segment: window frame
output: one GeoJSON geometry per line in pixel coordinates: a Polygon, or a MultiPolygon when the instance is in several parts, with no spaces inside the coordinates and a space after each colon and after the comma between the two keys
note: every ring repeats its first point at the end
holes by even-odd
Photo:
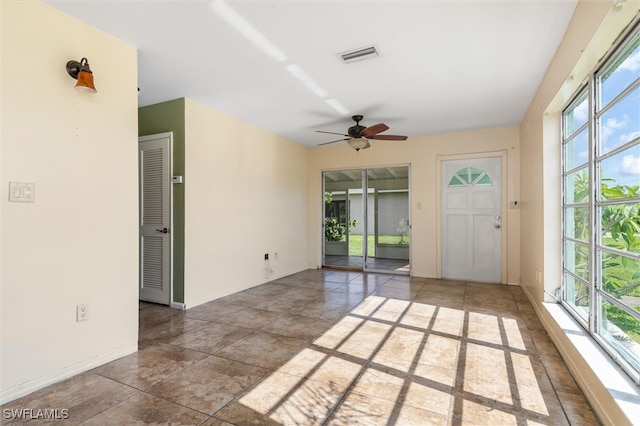
{"type": "Polygon", "coordinates": [[[634,319],[640,321],[640,313],[631,306],[619,300],[604,289],[602,261],[604,255],[608,254],[640,262],[640,252],[627,251],[605,245],[602,240],[602,219],[603,207],[640,203],[640,196],[605,199],[602,195],[602,184],[601,169],[602,162],[626,150],[640,147],[640,135],[601,154],[601,118],[640,88],[640,77],[633,80],[612,98],[608,100],[605,106],[601,107],[601,75],[608,73],[612,73],[616,64],[623,63],[622,55],[640,36],[640,24],[637,20],[618,40],[599,64],[589,75],[585,83],[579,87],[561,112],[561,240],[562,244],[561,275],[561,304],[588,332],[637,384],[640,384],[640,358],[631,357],[633,361],[628,360],[606,338],[611,338],[609,332],[603,333],[603,322],[607,320],[603,308],[607,303],[623,311],[634,319]],[[568,209],[585,208],[588,213],[586,226],[587,232],[587,241],[576,238],[575,229],[568,233],[568,226],[575,223],[567,224],[568,209]],[[568,187],[569,176],[582,170],[588,172],[588,194],[585,201],[575,199],[572,193],[569,200],[568,187]],[[588,163],[576,164],[576,160],[569,162],[567,150],[570,143],[577,140],[578,136],[586,129],[588,140],[588,163]],[[575,254],[571,253],[574,259],[570,260],[567,251],[567,242],[588,247],[588,280],[575,272],[575,254]],[[574,296],[576,282],[586,285],[589,292],[586,319],[576,303],[567,296],[574,296]],[[576,108],[586,99],[588,103],[587,120],[577,128],[573,128],[576,108]],[[571,113],[571,124],[567,121],[571,113]],[[568,283],[567,277],[571,278],[572,282],[568,283]]]}

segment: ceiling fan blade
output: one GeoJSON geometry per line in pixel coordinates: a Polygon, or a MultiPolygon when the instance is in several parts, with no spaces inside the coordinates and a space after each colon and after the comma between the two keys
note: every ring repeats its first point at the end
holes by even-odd
{"type": "Polygon", "coordinates": [[[361,136],[366,137],[366,138],[388,130],[389,128],[386,124],[382,123],[379,123],[372,126],[370,126],[361,131],[361,136]]]}
{"type": "Polygon", "coordinates": [[[330,144],[338,142],[345,141],[351,139],[350,137],[348,138],[346,138],[332,141],[319,144],[316,146],[321,146],[330,144]]]}
{"type": "Polygon", "coordinates": [[[395,135],[376,135],[367,137],[368,139],[381,140],[392,140],[396,141],[405,140],[407,139],[407,136],[395,135]]]}
{"type": "Polygon", "coordinates": [[[349,135],[342,133],[333,132],[325,131],[316,130],[316,132],[320,133],[331,134],[346,136],[350,136],[349,135]]]}

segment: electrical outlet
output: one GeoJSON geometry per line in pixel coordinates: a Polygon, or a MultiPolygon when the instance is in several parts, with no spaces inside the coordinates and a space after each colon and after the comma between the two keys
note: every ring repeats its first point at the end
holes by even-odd
{"type": "Polygon", "coordinates": [[[76,321],[79,322],[87,321],[88,319],[88,306],[87,302],[82,304],[78,304],[76,308],[77,308],[76,313],[76,321]]]}

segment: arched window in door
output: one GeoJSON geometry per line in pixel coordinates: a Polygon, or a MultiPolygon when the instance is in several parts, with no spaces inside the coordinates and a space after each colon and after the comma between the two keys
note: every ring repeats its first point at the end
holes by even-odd
{"type": "Polygon", "coordinates": [[[453,176],[449,182],[448,186],[452,187],[471,186],[471,185],[480,186],[490,186],[493,184],[488,174],[484,171],[480,169],[473,167],[465,167],[465,168],[458,170],[453,176]]]}

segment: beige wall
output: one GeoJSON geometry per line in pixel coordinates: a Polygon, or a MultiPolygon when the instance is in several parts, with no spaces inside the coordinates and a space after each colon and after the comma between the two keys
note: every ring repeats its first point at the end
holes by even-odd
{"type": "MultiPolygon", "coordinates": [[[[0,212],[0,306],[0,403],[137,349],[137,144],[136,51],[132,48],[41,3],[0,1],[2,32],[2,98],[0,151],[2,164],[2,208],[0,212]],[[96,75],[97,95],[89,95],[73,91],[74,81],[65,73],[64,62],[87,56],[96,75]],[[33,204],[8,203],[8,181],[35,182],[37,201],[33,204]],[[76,304],[89,303],[89,322],[75,323],[76,304]]],[[[185,304],[190,307],[321,263],[322,170],[411,164],[413,276],[438,277],[438,156],[473,155],[498,152],[506,155],[507,171],[505,210],[507,240],[505,282],[522,284],[567,360],[592,402],[602,419],[624,424],[605,389],[599,388],[582,358],[563,341],[562,334],[540,308],[544,289],[551,291],[559,285],[559,186],[558,111],[612,41],[637,10],[637,0],[622,3],[622,10],[610,14],[611,1],[580,1],[564,40],[520,126],[414,138],[404,142],[372,142],[373,148],[357,153],[345,145],[310,150],[188,100],[186,104],[186,157],[185,304]],[[520,209],[507,209],[507,201],[520,200],[520,209]],[[270,253],[270,272],[265,271],[264,253],[270,253]],[[573,83],[563,83],[573,73],[573,83]]]]}
{"type": "Polygon", "coordinates": [[[505,252],[506,268],[503,280],[507,283],[518,284],[519,278],[520,210],[507,208],[507,200],[519,200],[519,136],[517,126],[461,133],[410,138],[405,142],[373,141],[370,149],[357,152],[345,144],[324,148],[311,149],[308,154],[309,164],[309,268],[321,265],[322,227],[322,177],[320,173],[324,170],[374,167],[390,165],[411,165],[410,183],[412,231],[412,275],[422,277],[437,277],[439,272],[438,258],[439,250],[438,238],[439,228],[437,220],[440,203],[438,192],[438,159],[461,155],[475,156],[490,153],[503,153],[506,158],[506,200],[504,200],[503,228],[506,232],[507,243],[505,252]]]}
{"type": "Polygon", "coordinates": [[[561,285],[561,245],[560,148],[560,112],[577,88],[581,85],[616,38],[637,13],[640,2],[634,0],[621,3],[615,11],[612,2],[596,1],[580,1],[562,42],[520,126],[520,135],[522,159],[521,166],[522,178],[521,182],[522,206],[521,253],[522,285],[575,377],[604,424],[629,424],[629,419],[624,416],[586,361],[540,303],[554,300],[550,295],[561,285]]]}
{"type": "Polygon", "coordinates": [[[0,400],[4,401],[137,350],[137,278],[138,270],[137,237],[137,136],[136,53],[135,49],[59,12],[40,2],[2,2],[0,6],[2,34],[2,131],[1,302],[0,400]],[[87,56],[95,75],[97,94],[80,93],[73,88],[75,81],[66,74],[65,65],[69,59],[79,60],[87,56]],[[8,203],[9,181],[35,182],[35,204],[8,203]],[[76,323],[76,304],[89,303],[89,321],[76,323]]]}
{"type": "Polygon", "coordinates": [[[189,307],[286,275],[307,269],[308,214],[306,148],[190,100],[185,100],[185,304],[189,307]],[[264,260],[264,253],[269,253],[271,272],[267,273],[264,260]]]}

